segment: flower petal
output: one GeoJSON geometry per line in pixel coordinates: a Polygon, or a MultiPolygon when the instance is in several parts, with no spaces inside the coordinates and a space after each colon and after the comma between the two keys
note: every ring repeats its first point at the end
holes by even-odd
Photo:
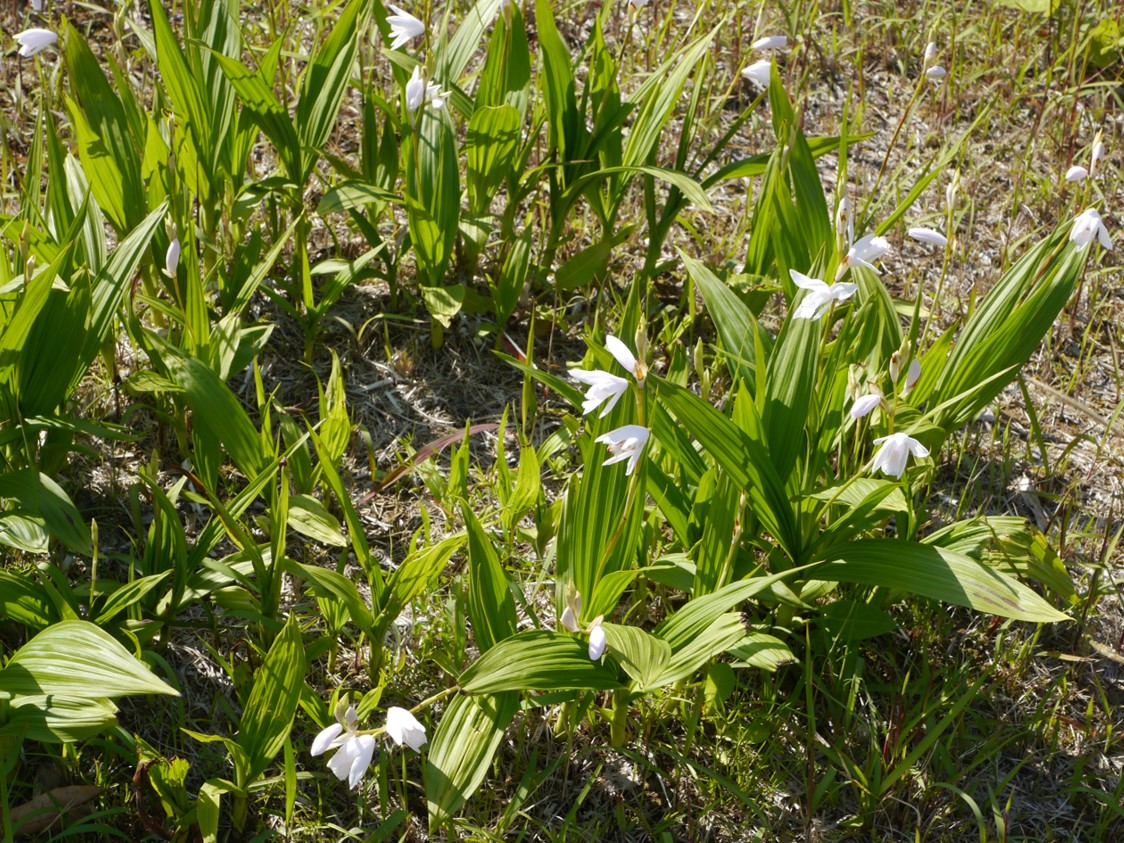
{"type": "Polygon", "coordinates": [[[596,624],[590,632],[588,651],[589,658],[594,661],[600,660],[607,646],[607,637],[604,629],[600,624],[596,624]]]}
{"type": "Polygon", "coordinates": [[[634,376],[636,375],[637,367],[637,359],[622,341],[613,335],[607,335],[605,342],[605,346],[621,366],[634,376]]]}
{"type": "Polygon", "coordinates": [[[324,753],[343,730],[343,725],[337,722],[330,725],[317,734],[310,749],[310,754],[315,757],[324,753]]]}

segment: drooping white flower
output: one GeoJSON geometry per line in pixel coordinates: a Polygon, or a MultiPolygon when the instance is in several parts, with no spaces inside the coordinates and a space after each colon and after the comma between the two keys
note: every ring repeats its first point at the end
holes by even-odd
{"type": "Polygon", "coordinates": [[[781,35],[766,36],[757,40],[751,45],[751,49],[756,50],[777,50],[784,49],[787,45],[787,36],[781,35]]]}
{"type": "Polygon", "coordinates": [[[900,478],[905,470],[908,458],[911,452],[915,458],[923,458],[929,456],[929,450],[916,440],[904,433],[898,432],[888,436],[876,438],[873,444],[882,446],[873,458],[872,471],[880,470],[886,475],[900,478]]]}
{"type": "Polygon", "coordinates": [[[181,254],[181,244],[179,238],[175,236],[172,240],[166,252],[164,273],[169,277],[174,278],[176,275],[181,254]]]}
{"type": "Polygon", "coordinates": [[[406,745],[417,753],[427,742],[425,726],[407,709],[395,706],[391,706],[387,711],[386,730],[389,737],[399,746],[406,745]]]}
{"type": "Polygon", "coordinates": [[[357,787],[371,762],[376,744],[375,739],[370,735],[357,735],[349,738],[339,747],[336,753],[329,761],[327,767],[341,780],[348,779],[350,789],[357,787]]]}
{"type": "Polygon", "coordinates": [[[602,656],[607,646],[607,639],[605,631],[601,623],[601,619],[597,618],[591,628],[589,640],[588,651],[589,658],[593,661],[599,660],[602,656]]]}
{"type": "Polygon", "coordinates": [[[857,285],[853,283],[837,283],[830,285],[821,280],[809,277],[790,268],[790,276],[797,287],[808,291],[793,314],[793,318],[820,319],[834,302],[848,300],[857,290],[857,285]]]}
{"type": "Polygon", "coordinates": [[[903,391],[903,395],[907,395],[912,389],[921,376],[922,370],[921,366],[917,358],[913,358],[910,362],[907,373],[903,391]]]}
{"type": "Polygon", "coordinates": [[[768,88],[770,83],[772,63],[769,59],[761,59],[745,68],[742,72],[743,77],[762,88],[768,88]]]}
{"type": "Polygon", "coordinates": [[[629,0],[631,6],[635,8],[643,8],[648,4],[649,0],[629,0]]]}
{"type": "Polygon", "coordinates": [[[960,181],[960,177],[959,170],[953,170],[949,184],[946,188],[945,194],[946,204],[946,208],[952,208],[955,202],[956,195],[959,189],[960,181]]]}
{"type": "Polygon", "coordinates": [[[602,410],[598,417],[603,417],[612,411],[621,397],[628,389],[629,384],[627,380],[611,374],[602,370],[592,370],[570,369],[568,374],[576,380],[591,387],[586,393],[582,408],[583,415],[587,415],[595,410],[604,403],[602,410]]]}
{"type": "Polygon", "coordinates": [[[1089,170],[1082,166],[1074,165],[1069,168],[1065,175],[1065,180],[1069,182],[1080,182],[1089,176],[1089,170]]]}
{"type": "Polygon", "coordinates": [[[1094,238],[1097,238],[1105,249],[1112,250],[1112,243],[1108,231],[1104,224],[1100,215],[1096,209],[1090,208],[1081,213],[1074,221],[1069,239],[1076,244],[1078,250],[1084,250],[1094,238]]]}
{"type": "Polygon", "coordinates": [[[838,267],[836,280],[842,277],[846,270],[855,266],[862,266],[870,269],[877,273],[878,269],[871,263],[892,249],[889,241],[883,237],[872,235],[866,235],[852,245],[838,267]]]}
{"type": "Polygon", "coordinates": [[[407,109],[411,115],[427,103],[436,108],[443,108],[446,95],[437,84],[423,80],[419,67],[415,66],[411,77],[406,86],[405,96],[407,109]]]}
{"type": "Polygon", "coordinates": [[[43,12],[45,3],[44,4],[44,0],[31,0],[32,10],[38,13],[43,12]]]}
{"type": "Polygon", "coordinates": [[[854,218],[848,197],[844,196],[840,200],[836,215],[836,228],[837,232],[846,231],[848,249],[854,244],[854,218]]]}
{"type": "Polygon", "coordinates": [[[387,16],[387,21],[391,28],[393,38],[389,48],[397,49],[417,37],[425,34],[425,26],[423,22],[397,6],[392,5],[388,7],[396,14],[387,16]]]}
{"type": "Polygon", "coordinates": [[[1091,164],[1089,169],[1090,175],[1094,174],[1100,161],[1103,160],[1106,154],[1106,149],[1103,141],[1097,140],[1093,145],[1091,157],[1091,164]]]}
{"type": "MultiPolygon", "coordinates": [[[[590,387],[583,402],[583,415],[587,415],[605,402],[599,417],[603,417],[613,410],[622,395],[628,390],[629,382],[625,379],[602,370],[568,369],[570,376],[590,387]]],[[[643,385],[647,369],[617,337],[608,334],[605,343],[606,347],[618,362],[636,378],[638,384],[643,385]]]]}
{"type": "Polygon", "coordinates": [[[919,242],[935,245],[944,248],[947,244],[948,240],[944,235],[932,229],[924,227],[913,227],[908,230],[908,235],[913,239],[919,242]]]}
{"type": "Polygon", "coordinates": [[[864,417],[881,404],[882,400],[882,395],[877,392],[870,392],[861,396],[855,400],[850,411],[850,417],[856,419],[864,417]]]}
{"type": "Polygon", "coordinates": [[[371,762],[376,744],[374,738],[370,735],[356,733],[358,723],[356,710],[353,704],[341,715],[337,712],[337,722],[328,726],[317,735],[313,742],[310,752],[311,756],[318,756],[331,749],[335,749],[336,753],[329,761],[327,766],[340,781],[347,779],[350,787],[355,789],[371,762]]]}
{"type": "Polygon", "coordinates": [[[926,77],[930,80],[939,81],[943,80],[947,75],[946,69],[939,65],[934,65],[926,70],[925,73],[926,77]]]}
{"type": "Polygon", "coordinates": [[[41,28],[31,28],[15,35],[14,39],[20,45],[19,56],[28,57],[35,55],[55,43],[58,37],[54,31],[41,28]]]}
{"type": "Polygon", "coordinates": [[[564,609],[559,621],[560,625],[569,632],[576,633],[580,631],[577,617],[574,610],[571,606],[566,606],[564,609]]]}
{"type": "Polygon", "coordinates": [[[626,475],[631,475],[650,435],[649,429],[641,425],[629,424],[610,431],[597,438],[595,442],[607,444],[610,456],[602,465],[607,466],[627,459],[626,475]]]}
{"type": "Polygon", "coordinates": [[[631,373],[636,378],[638,383],[642,383],[647,373],[647,367],[644,361],[638,359],[622,341],[613,335],[606,335],[605,346],[622,367],[631,373]]]}
{"type": "Polygon", "coordinates": [[[938,48],[935,41],[928,42],[924,51],[924,63],[927,65],[935,58],[938,48]]]}

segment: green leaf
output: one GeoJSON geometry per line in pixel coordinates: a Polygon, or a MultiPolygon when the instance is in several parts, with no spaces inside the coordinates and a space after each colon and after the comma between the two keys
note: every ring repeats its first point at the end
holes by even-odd
{"type": "Polygon", "coordinates": [[[8,736],[22,740],[31,740],[47,743],[61,742],[65,743],[86,740],[110,729],[116,725],[116,705],[106,699],[74,698],[52,694],[19,696],[12,700],[10,714],[0,729],[0,736],[8,736]]]}
{"type": "Polygon", "coordinates": [[[187,356],[170,346],[165,346],[164,360],[171,375],[184,390],[193,412],[193,420],[197,430],[206,433],[219,443],[242,472],[249,478],[256,477],[264,468],[271,455],[263,453],[263,444],[256,428],[238,399],[214,372],[198,359],[187,356]]]}
{"type": "Polygon", "coordinates": [[[467,503],[462,502],[461,508],[468,538],[469,573],[468,608],[474,634],[481,653],[485,653],[497,643],[517,633],[518,618],[515,604],[505,575],[491,541],[467,503]]]}
{"type": "Polygon", "coordinates": [[[318,596],[330,596],[341,602],[346,608],[353,622],[365,633],[369,633],[373,625],[373,619],[366,603],[351,579],[335,571],[313,565],[305,565],[290,559],[285,559],[285,568],[291,573],[311,583],[318,596]]]}
{"type": "Polygon", "coordinates": [[[657,679],[664,671],[672,655],[671,647],[667,642],[637,627],[607,623],[603,623],[609,652],[618,661],[635,683],[635,691],[645,691],[657,687],[657,679]]]}
{"type": "Polygon", "coordinates": [[[1071,620],[1068,616],[1056,610],[1041,597],[1017,580],[967,556],[947,549],[897,539],[866,539],[847,543],[824,552],[824,561],[813,568],[816,579],[846,582],[897,589],[984,612],[1020,620],[1049,623],[1071,620]]]}
{"type": "Polygon", "coordinates": [[[178,696],[178,692],[162,681],[103,630],[88,621],[68,620],[52,625],[35,636],[15,653],[0,673],[0,687],[13,696],[46,694],[83,700],[99,700],[137,694],[166,694],[178,696]]]}
{"type": "Polygon", "coordinates": [[[335,547],[346,547],[349,541],[342,535],[339,522],[319,501],[309,495],[294,494],[289,499],[288,525],[298,532],[316,541],[335,547]]]}
{"type": "Polygon", "coordinates": [[[656,377],[649,377],[648,382],[653,385],[660,399],[687,430],[746,493],[749,502],[762,524],[792,559],[798,559],[800,540],[794,514],[782,481],[773,467],[771,458],[763,444],[745,433],[729,419],[702,399],[687,390],[656,377]]]}
{"type": "Polygon", "coordinates": [[[520,138],[521,119],[518,110],[512,105],[503,105],[476,109],[469,121],[465,146],[467,161],[467,182],[470,208],[475,215],[486,213],[494,195],[509,173],[515,150],[520,138]]]}
{"type": "Polygon", "coordinates": [[[351,72],[358,48],[359,33],[366,31],[371,4],[365,0],[351,0],[344,10],[329,36],[321,46],[307,68],[302,81],[301,95],[296,108],[295,120],[298,137],[303,153],[303,163],[300,180],[302,185],[310,174],[319,156],[319,150],[327,141],[335,124],[343,96],[351,82],[351,72]]]}
{"type": "Polygon", "coordinates": [[[660,686],[676,683],[690,677],[710,660],[745,638],[747,631],[739,613],[731,612],[721,615],[689,641],[676,650],[664,670],[655,681],[660,686]]]}
{"type": "Polygon", "coordinates": [[[742,667],[752,667],[767,670],[771,672],[778,668],[798,661],[790,648],[782,641],[774,636],[763,633],[750,632],[735,645],[726,649],[729,654],[740,660],[735,666],[742,667]]]}
{"type": "Polygon", "coordinates": [[[431,835],[436,835],[440,827],[451,820],[481,784],[506,730],[518,708],[518,693],[508,692],[499,694],[476,696],[458,695],[444,713],[427,755],[425,782],[431,835]]]}
{"type": "Polygon", "coordinates": [[[425,108],[421,112],[417,129],[408,147],[409,151],[406,190],[408,199],[407,212],[411,240],[418,262],[419,284],[424,287],[437,288],[442,286],[457,235],[460,211],[460,190],[458,156],[455,135],[450,120],[442,109],[425,108]]]}
{"type": "Polygon", "coordinates": [[[303,684],[306,668],[305,652],[299,624],[294,613],[273,643],[262,665],[254,674],[254,683],[242,717],[237,741],[246,754],[250,766],[247,784],[257,778],[281,750],[290,731],[303,684]]]}
{"type": "Polygon", "coordinates": [[[58,484],[49,477],[31,468],[0,475],[0,498],[7,498],[15,502],[14,511],[40,519],[52,535],[72,550],[84,554],[92,553],[89,529],[72,501],[58,484]]]}
{"type": "Polygon", "coordinates": [[[463,690],[472,694],[489,694],[517,690],[604,690],[620,688],[621,684],[614,672],[602,664],[589,660],[588,644],[568,635],[545,630],[531,630],[519,633],[496,644],[461,675],[458,683],[463,690]]]}

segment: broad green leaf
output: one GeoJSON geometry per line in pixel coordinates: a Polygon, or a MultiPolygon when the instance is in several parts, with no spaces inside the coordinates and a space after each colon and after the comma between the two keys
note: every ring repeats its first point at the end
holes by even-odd
{"type": "Polygon", "coordinates": [[[373,619],[368,606],[351,579],[337,572],[314,565],[304,565],[293,560],[285,559],[285,567],[291,573],[311,583],[319,596],[330,596],[341,602],[346,608],[352,620],[365,634],[372,629],[373,619]]]}
{"type": "Polygon", "coordinates": [[[294,494],[289,499],[288,525],[299,533],[324,544],[336,547],[346,547],[349,541],[341,534],[339,522],[319,501],[308,495],[294,494]]]}
{"type": "Polygon", "coordinates": [[[435,587],[439,576],[452,556],[466,541],[466,535],[458,534],[449,537],[438,543],[412,550],[388,580],[385,591],[386,601],[381,610],[384,623],[392,622],[409,602],[435,587]]]}
{"type": "Polygon", "coordinates": [[[803,567],[767,576],[759,576],[731,583],[708,595],[691,600],[656,628],[655,634],[670,644],[675,652],[682,649],[699,636],[722,616],[736,606],[807,569],[803,567]]]}
{"type": "Polygon", "coordinates": [[[680,251],[680,256],[691,278],[697,286],[713,322],[723,348],[727,353],[727,358],[732,374],[737,374],[752,390],[756,381],[753,369],[755,362],[755,335],[760,334],[760,329],[753,314],[737,295],[703,263],[692,258],[680,251]]]}
{"type": "Polygon", "coordinates": [[[14,503],[13,510],[40,520],[50,533],[72,550],[84,554],[91,553],[91,539],[88,527],[75,506],[64,490],[49,477],[31,468],[0,475],[0,498],[5,498],[14,503]]]}
{"type": "Polygon", "coordinates": [[[0,673],[0,687],[13,696],[46,694],[77,699],[99,700],[137,694],[168,694],[178,696],[178,692],[166,684],[122,647],[118,642],[94,624],[80,620],[68,620],[52,625],[35,636],[15,653],[0,673]]]}
{"type": "Polygon", "coordinates": [[[469,121],[465,146],[467,161],[467,183],[469,199],[469,206],[475,215],[486,213],[496,191],[510,172],[515,149],[520,139],[521,122],[519,113],[515,107],[505,104],[497,106],[476,109],[469,121]]]}
{"type": "Polygon", "coordinates": [[[773,468],[770,456],[763,444],[746,434],[720,412],[694,394],[663,379],[649,377],[648,382],[653,385],[660,399],[687,430],[746,493],[754,511],[762,524],[792,559],[799,557],[800,541],[794,515],[782,481],[773,468]]]}
{"type": "Polygon", "coordinates": [[[498,643],[516,633],[518,620],[515,604],[505,575],[491,540],[467,503],[462,503],[461,510],[466,526],[469,559],[468,610],[476,640],[481,653],[485,653],[498,643]]]}
{"type": "MultiPolygon", "coordinates": [[[[430,288],[442,288],[448,263],[455,243],[460,213],[460,190],[458,156],[455,135],[449,118],[442,109],[425,108],[421,112],[417,128],[408,147],[406,190],[408,199],[407,212],[410,235],[418,263],[419,285],[430,288]]],[[[440,308],[441,318],[448,313],[446,308],[440,308]]]]}
{"type": "Polygon", "coordinates": [[[519,697],[514,691],[499,694],[472,696],[458,695],[444,713],[427,755],[425,778],[431,836],[437,834],[440,827],[453,818],[482,782],[506,730],[518,709],[519,697]]]}
{"type": "Polygon", "coordinates": [[[894,539],[865,539],[843,544],[824,553],[824,561],[813,568],[815,577],[823,580],[848,582],[901,590],[938,600],[1013,619],[1047,623],[1071,620],[1068,616],[1056,610],[1029,588],[1008,575],[959,553],[943,548],[894,539]]]}
{"type": "Polygon", "coordinates": [[[472,694],[495,694],[505,691],[528,690],[608,690],[622,687],[616,674],[605,665],[590,660],[586,643],[569,635],[543,630],[530,630],[501,641],[483,655],[461,675],[458,683],[463,690],[472,694]]]}
{"type": "Polygon", "coordinates": [[[18,696],[12,700],[10,712],[0,729],[0,736],[8,736],[21,740],[31,740],[46,743],[62,742],[67,743],[89,739],[116,726],[116,705],[107,699],[79,698],[51,694],[18,696]]]}
{"type": "Polygon", "coordinates": [[[204,431],[220,443],[246,477],[255,478],[263,469],[271,455],[263,453],[263,444],[255,427],[238,399],[210,368],[196,358],[187,356],[167,345],[164,360],[172,377],[183,388],[193,412],[193,421],[198,431],[204,431]]]}
{"type": "Polygon", "coordinates": [[[299,177],[302,184],[308,178],[319,156],[319,150],[327,141],[335,124],[343,96],[349,85],[357,51],[359,34],[366,31],[369,17],[371,4],[365,0],[351,0],[342,13],[329,36],[319,48],[305,71],[295,115],[296,130],[303,153],[303,166],[299,177]]]}
{"type": "Polygon", "coordinates": [[[264,771],[283,746],[292,726],[306,671],[306,663],[304,645],[296,615],[291,615],[281,632],[274,641],[260,668],[254,673],[254,682],[242,716],[237,742],[246,753],[249,765],[248,781],[252,782],[264,771]]]}
{"type": "Polygon", "coordinates": [[[664,671],[672,656],[672,650],[667,642],[637,627],[607,623],[603,623],[608,645],[608,652],[618,661],[635,683],[635,691],[645,691],[657,687],[657,679],[664,671]]]}
{"type": "Polygon", "coordinates": [[[665,668],[655,681],[660,686],[672,684],[689,678],[711,659],[733,646],[747,635],[747,630],[739,612],[729,612],[721,615],[691,639],[675,650],[665,668]]]}
{"type": "Polygon", "coordinates": [[[734,665],[740,667],[752,667],[772,671],[780,667],[798,662],[791,649],[782,641],[774,636],[763,633],[750,632],[735,645],[726,649],[729,654],[740,661],[734,665]]]}

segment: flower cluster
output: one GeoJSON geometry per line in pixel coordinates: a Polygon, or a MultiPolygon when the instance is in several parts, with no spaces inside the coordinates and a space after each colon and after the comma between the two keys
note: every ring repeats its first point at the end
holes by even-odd
{"type": "MultiPolygon", "coordinates": [[[[336,712],[336,721],[318,733],[311,746],[310,753],[314,758],[330,750],[337,750],[326,766],[340,780],[348,780],[350,789],[357,786],[371,763],[376,745],[375,736],[378,730],[359,730],[355,705],[345,706],[341,703],[336,712]]],[[[406,745],[417,753],[427,742],[425,726],[419,722],[411,712],[401,707],[393,706],[387,710],[385,732],[397,746],[406,745]]]]}
{"type": "MultiPolygon", "coordinates": [[[[631,381],[603,370],[584,370],[571,368],[569,372],[570,376],[589,387],[582,405],[583,415],[587,415],[602,407],[598,418],[602,418],[614,409],[623,394],[629,390],[631,381]]],[[[627,460],[626,475],[632,474],[650,435],[648,428],[635,424],[628,424],[610,431],[598,437],[595,441],[607,445],[610,456],[602,465],[608,465],[627,460]]],[[[621,340],[609,334],[604,345],[620,365],[632,375],[638,388],[642,388],[647,374],[647,365],[642,359],[638,359],[621,340]]]]}

